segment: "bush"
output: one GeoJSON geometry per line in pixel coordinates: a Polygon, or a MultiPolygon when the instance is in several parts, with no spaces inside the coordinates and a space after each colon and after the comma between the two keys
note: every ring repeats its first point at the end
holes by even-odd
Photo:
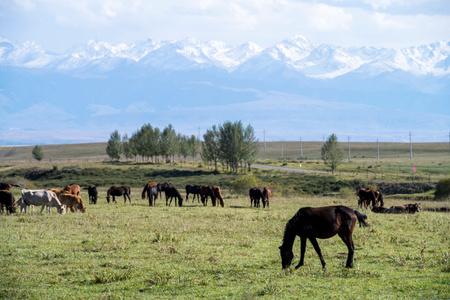
{"type": "Polygon", "coordinates": [[[248,194],[250,188],[260,185],[260,181],[258,179],[251,175],[244,175],[232,181],[231,182],[231,190],[235,192],[235,193],[244,194],[248,194]]]}
{"type": "Polygon", "coordinates": [[[434,195],[436,200],[442,200],[450,198],[450,178],[446,178],[441,180],[437,183],[436,188],[434,195]]]}

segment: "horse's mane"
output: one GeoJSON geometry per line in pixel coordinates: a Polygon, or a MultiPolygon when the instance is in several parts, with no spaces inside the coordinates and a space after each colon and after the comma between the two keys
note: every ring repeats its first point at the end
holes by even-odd
{"type": "Polygon", "coordinates": [[[287,243],[291,243],[295,239],[296,233],[295,231],[296,225],[300,218],[302,214],[302,209],[300,209],[286,224],[283,236],[283,245],[285,245],[287,243]]]}

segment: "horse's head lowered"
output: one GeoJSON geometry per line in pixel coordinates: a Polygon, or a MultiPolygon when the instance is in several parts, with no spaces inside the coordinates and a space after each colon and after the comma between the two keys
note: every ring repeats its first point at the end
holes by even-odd
{"type": "Polygon", "coordinates": [[[280,251],[281,258],[282,262],[282,268],[284,269],[288,269],[290,266],[292,262],[294,255],[292,249],[283,245],[279,247],[280,251]]]}

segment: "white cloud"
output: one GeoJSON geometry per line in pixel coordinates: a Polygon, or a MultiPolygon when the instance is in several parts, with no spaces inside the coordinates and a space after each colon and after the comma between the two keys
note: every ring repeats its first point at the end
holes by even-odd
{"type": "Polygon", "coordinates": [[[94,116],[114,115],[120,114],[121,110],[110,106],[111,105],[104,105],[94,104],[91,104],[86,108],[95,112],[91,115],[94,116]]]}
{"type": "Polygon", "coordinates": [[[147,113],[153,113],[156,111],[155,110],[151,105],[144,101],[140,101],[142,102],[136,102],[129,104],[127,108],[125,110],[126,113],[138,114],[147,113]]]}
{"type": "Polygon", "coordinates": [[[389,29],[402,30],[413,29],[415,28],[414,23],[407,22],[406,18],[405,18],[401,16],[394,16],[381,13],[375,13],[372,18],[379,28],[384,29],[389,29]]]}

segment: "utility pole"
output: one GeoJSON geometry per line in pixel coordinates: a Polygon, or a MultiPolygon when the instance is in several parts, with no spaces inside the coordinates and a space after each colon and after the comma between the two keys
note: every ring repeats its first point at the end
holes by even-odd
{"type": "MultiPolygon", "coordinates": [[[[303,154],[302,143],[302,139],[300,136],[300,141],[301,155],[301,159],[303,159],[303,154]]],[[[450,137],[450,134],[449,135],[450,137]]]]}
{"type": "Polygon", "coordinates": [[[412,160],[412,141],[411,132],[409,132],[410,144],[410,160],[412,160]]]}
{"type": "Polygon", "coordinates": [[[350,138],[348,135],[348,159],[349,163],[351,159],[350,148],[350,138]]]}
{"type": "Polygon", "coordinates": [[[379,161],[379,142],[377,138],[377,161],[379,161]]]}
{"type": "Polygon", "coordinates": [[[264,140],[264,153],[266,150],[266,146],[265,133],[265,128],[263,132],[264,140]]]}

